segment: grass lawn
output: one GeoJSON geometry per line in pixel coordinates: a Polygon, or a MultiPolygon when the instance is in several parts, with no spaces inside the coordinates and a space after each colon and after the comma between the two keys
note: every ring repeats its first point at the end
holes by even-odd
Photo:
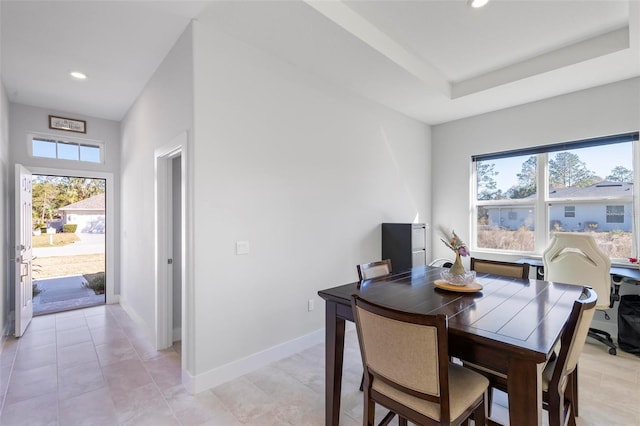
{"type": "Polygon", "coordinates": [[[59,276],[93,274],[105,271],[105,254],[88,254],[84,255],[63,256],[37,257],[33,262],[33,279],[40,279],[59,276]]]}
{"type": "Polygon", "coordinates": [[[38,235],[32,237],[32,247],[50,247],[50,237],[53,237],[53,246],[62,246],[66,245],[71,244],[79,240],[78,236],[74,233],[58,233],[50,235],[44,234],[38,235]]]}

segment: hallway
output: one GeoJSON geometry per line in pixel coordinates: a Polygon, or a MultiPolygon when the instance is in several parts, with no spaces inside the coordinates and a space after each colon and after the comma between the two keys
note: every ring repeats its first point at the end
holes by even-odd
{"type": "MultiPolygon", "coordinates": [[[[188,395],[181,382],[179,343],[169,350],[157,351],[119,305],[104,305],[95,307],[35,317],[21,339],[8,338],[0,355],[0,424],[4,426],[23,425],[171,425],[251,425],[322,424],[324,416],[324,369],[323,346],[312,348],[253,373],[195,396],[188,395]]],[[[359,375],[354,374],[352,387],[357,390],[359,375]]],[[[357,421],[347,418],[344,424],[356,426],[357,421]]]]}

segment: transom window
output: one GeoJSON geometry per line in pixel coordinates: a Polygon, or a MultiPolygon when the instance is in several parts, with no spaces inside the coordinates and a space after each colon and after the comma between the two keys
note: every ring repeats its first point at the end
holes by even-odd
{"type": "Polygon", "coordinates": [[[591,232],[600,247],[613,259],[627,258],[636,255],[634,209],[634,184],[637,178],[633,169],[634,147],[638,140],[638,132],[514,151],[474,156],[473,204],[474,224],[471,247],[477,250],[515,252],[541,254],[554,231],[591,232]]]}
{"type": "Polygon", "coordinates": [[[61,138],[50,136],[30,136],[30,143],[31,153],[32,157],[97,163],[103,162],[103,147],[102,143],[93,141],[89,142],[70,139],[64,140],[61,138]]]}

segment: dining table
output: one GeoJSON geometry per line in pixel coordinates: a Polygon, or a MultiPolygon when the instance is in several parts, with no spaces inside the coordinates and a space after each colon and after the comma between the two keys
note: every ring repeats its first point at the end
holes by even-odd
{"type": "MultiPolygon", "coordinates": [[[[448,320],[448,343],[450,356],[505,374],[507,378],[508,399],[510,424],[524,426],[541,425],[542,409],[542,370],[552,355],[554,346],[561,336],[575,300],[582,294],[582,286],[550,282],[534,279],[528,280],[478,273],[471,288],[452,288],[442,283],[441,274],[444,268],[421,266],[378,278],[336,286],[317,292],[325,301],[326,349],[325,425],[335,426],[339,424],[345,330],[346,321],[354,321],[350,295],[357,294],[370,301],[402,311],[429,315],[446,313],[448,320]]],[[[577,367],[570,378],[566,394],[571,400],[577,417],[577,367]]]]}

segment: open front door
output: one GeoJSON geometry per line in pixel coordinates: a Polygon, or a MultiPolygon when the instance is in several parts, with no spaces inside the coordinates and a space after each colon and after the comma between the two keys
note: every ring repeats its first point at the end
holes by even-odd
{"type": "Polygon", "coordinates": [[[32,295],[33,291],[32,284],[32,177],[31,172],[21,165],[16,163],[16,175],[15,179],[16,189],[15,235],[16,242],[15,246],[16,252],[15,294],[16,298],[15,303],[15,336],[19,337],[23,335],[33,315],[32,295]]]}

